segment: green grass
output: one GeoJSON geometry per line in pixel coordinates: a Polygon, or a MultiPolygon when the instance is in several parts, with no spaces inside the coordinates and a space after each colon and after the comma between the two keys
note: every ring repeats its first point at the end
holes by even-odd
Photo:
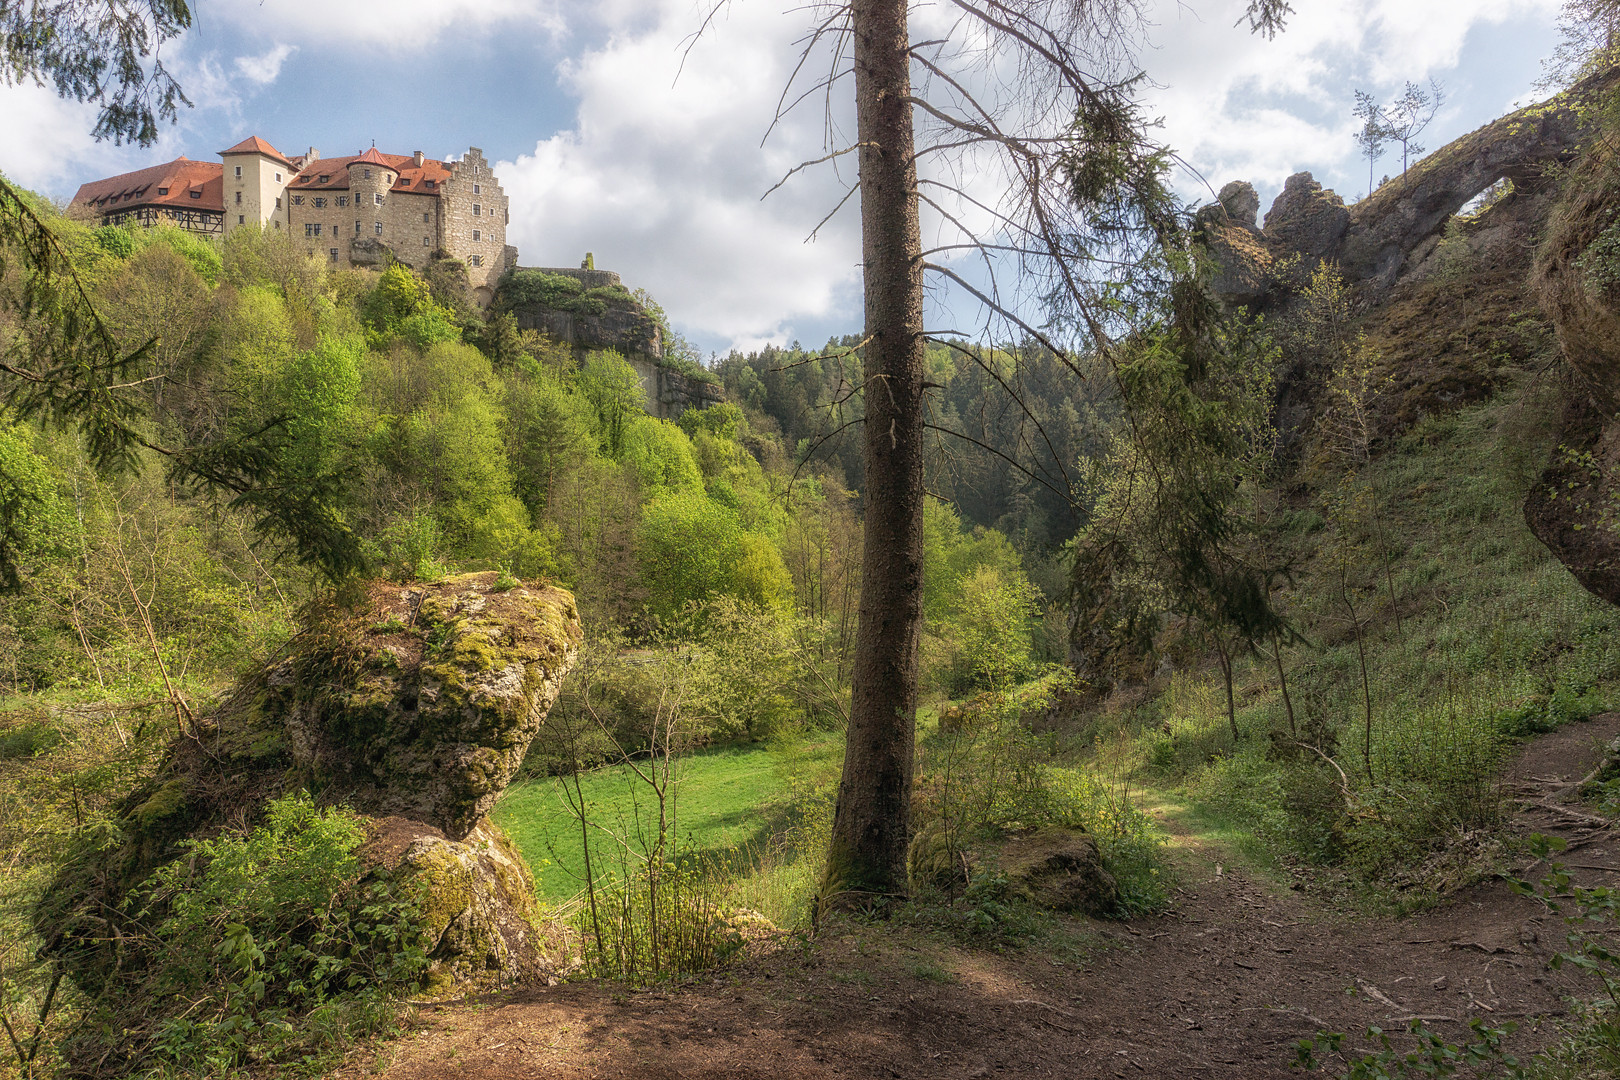
{"type": "MultiPolygon", "coordinates": [[[[786,742],[726,747],[694,753],[678,763],[674,799],[677,853],[724,858],[733,850],[760,850],[786,822],[788,795],[795,777],[824,770],[838,758],[842,735],[817,734],[786,742]]],[[[555,903],[575,896],[585,887],[581,828],[564,800],[558,777],[518,782],[509,787],[491,817],[512,838],[533,867],[539,896],[555,903]]],[[[610,874],[619,866],[618,843],[604,831],[629,839],[649,825],[656,829],[658,807],[649,790],[626,764],[595,770],[581,778],[581,785],[591,821],[593,872],[610,874]]]]}
{"type": "Polygon", "coordinates": [[[1286,540],[1297,576],[1281,595],[1284,611],[1307,639],[1282,651],[1300,733],[1291,733],[1270,652],[1236,663],[1237,721],[1245,736],[1234,746],[1224,715],[1224,695],[1214,666],[1180,668],[1152,699],[1117,721],[1134,728],[1147,779],[1185,807],[1176,814],[1190,828],[1259,861],[1263,847],[1316,862],[1348,862],[1372,879],[1396,878],[1451,833],[1492,825],[1501,812],[1489,782],[1515,740],[1620,704],[1620,612],[1586,592],[1525,527],[1521,507],[1555,436],[1555,405],[1532,379],[1523,378],[1491,401],[1419,423],[1374,463],[1362,479],[1376,487],[1381,525],[1368,514],[1336,513],[1329,500],[1337,481],[1324,475],[1310,505],[1293,513],[1321,523],[1286,540]],[[1341,804],[1339,776],[1294,746],[1295,739],[1321,740],[1341,765],[1358,800],[1389,812],[1390,824],[1376,835],[1347,820],[1333,833],[1308,827],[1341,804]],[[1371,763],[1364,752],[1363,703],[1357,648],[1344,608],[1347,590],[1362,622],[1372,700],[1371,763]],[[1403,617],[1396,619],[1380,552],[1382,532],[1403,617]],[[1344,591],[1336,551],[1348,549],[1344,591]]]}

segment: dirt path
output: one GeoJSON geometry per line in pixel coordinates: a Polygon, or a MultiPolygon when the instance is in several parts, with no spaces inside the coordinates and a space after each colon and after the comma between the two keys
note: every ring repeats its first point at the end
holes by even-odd
{"type": "MultiPolygon", "coordinates": [[[[387,1080],[566,1078],[796,1078],[849,1077],[1280,1078],[1292,1076],[1293,1043],[1321,1028],[1358,1032],[1371,1023],[1394,1029],[1415,1015],[1455,1038],[1472,1017],[1519,1022],[1519,1051],[1548,1038],[1548,1020],[1563,1014],[1562,995],[1580,984],[1546,969],[1546,958],[1563,943],[1563,925],[1499,883],[1475,886],[1438,911],[1403,920],[1353,918],[1331,910],[1252,871],[1221,865],[1221,853],[1171,820],[1186,875],[1170,916],[1092,928],[1092,945],[1067,963],[1029,951],[1003,954],[957,949],[919,932],[847,926],[828,931],[809,949],[790,945],[708,982],[682,989],[624,995],[597,985],[567,985],[508,994],[484,1004],[431,1010],[421,1031],[394,1047],[387,1080]]],[[[1596,761],[1601,743],[1620,734],[1620,713],[1543,736],[1517,759],[1507,778],[1538,797],[1557,780],[1579,779],[1596,761]]],[[[1590,832],[1566,813],[1539,809],[1525,816],[1524,827],[1587,841],[1569,861],[1620,869],[1620,835],[1590,832]]],[[[1617,873],[1584,869],[1588,882],[1615,881],[1617,873]]]]}

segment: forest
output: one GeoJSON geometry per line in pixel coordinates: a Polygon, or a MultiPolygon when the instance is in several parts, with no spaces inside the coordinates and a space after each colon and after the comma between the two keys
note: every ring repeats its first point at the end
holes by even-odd
{"type": "MultiPolygon", "coordinates": [[[[277,231],[110,225],[4,180],[0,223],[0,1075],[22,1077],[665,1075],[757,1076],[767,1054],[789,1075],[1085,1075],[1597,1078],[1620,1072],[1620,952],[1611,850],[1620,809],[1620,628],[1613,388],[1620,369],[1620,97],[1613,4],[1572,2],[1549,97],[1426,155],[1358,94],[1363,144],[1400,142],[1404,173],[1349,204],[1300,173],[1259,224],[1254,187],[1234,182],[1200,208],[1170,190],[1171,158],[1127,94],[1080,101],[1049,181],[1030,180],[1020,245],[1051,241],[1042,322],[990,294],[1002,334],[924,333],[917,279],[868,249],[867,326],[825,342],[697,358],[653,296],[517,270],[480,309],[461,262],[342,266],[277,231]],[[628,357],[521,328],[526,310],[589,314],[632,303],[657,322],[673,369],[724,389],[708,407],[661,408],[628,357]]],[[[857,91],[864,121],[893,105],[870,58],[857,91]]],[[[111,101],[105,123],[138,140],[153,108],[111,101]]],[[[35,72],[72,69],[14,34],[3,48],[35,72]]],[[[1257,2],[1247,12],[1257,34],[1285,33],[1290,6],[1257,2]]],[[[882,220],[883,169],[863,157],[863,212],[882,220]]],[[[1036,4],[1017,17],[1061,39],[1055,14],[1036,4]]],[[[857,22],[907,7],[875,2],[839,10],[857,22]]],[[[1046,153],[1039,138],[997,134],[1017,154],[1046,153]]]]}

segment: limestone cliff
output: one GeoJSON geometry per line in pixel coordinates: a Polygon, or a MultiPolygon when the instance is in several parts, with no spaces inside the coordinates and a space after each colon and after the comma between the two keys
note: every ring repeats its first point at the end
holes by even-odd
{"type": "Polygon", "coordinates": [[[553,268],[518,268],[504,279],[495,304],[512,314],[520,328],[539,330],[572,347],[580,360],[592,351],[609,350],[619,353],[635,368],[642,383],[646,411],[653,416],[672,419],[688,408],[702,408],[725,399],[721,387],[680,371],[666,360],[662,328],[658,320],[624,287],[617,273],[592,269],[553,268]]]}

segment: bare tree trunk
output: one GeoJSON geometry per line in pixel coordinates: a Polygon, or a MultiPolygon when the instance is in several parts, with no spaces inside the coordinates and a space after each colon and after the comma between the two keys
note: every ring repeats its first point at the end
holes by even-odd
{"type": "Polygon", "coordinates": [[[1278,635],[1274,631],[1272,638],[1274,657],[1281,687],[1281,692],[1284,702],[1291,735],[1297,735],[1297,727],[1295,715],[1286,681],[1286,674],[1280,656],[1280,644],[1278,635]]]}
{"type": "Polygon", "coordinates": [[[820,904],[824,909],[857,906],[869,897],[904,893],[913,770],[922,585],[923,437],[923,297],[906,0],[853,0],[851,14],[858,126],[866,319],[865,458],[867,483],[861,593],[847,747],[820,904]]]}

